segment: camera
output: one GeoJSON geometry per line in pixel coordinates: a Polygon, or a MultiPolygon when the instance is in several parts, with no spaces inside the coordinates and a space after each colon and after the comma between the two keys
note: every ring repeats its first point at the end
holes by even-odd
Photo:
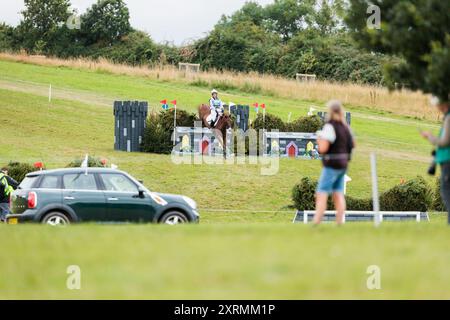
{"type": "Polygon", "coordinates": [[[432,155],[433,159],[432,163],[429,168],[428,170],[428,174],[431,176],[435,176],[436,172],[437,165],[436,164],[435,160],[436,154],[436,150],[433,150],[432,155]]]}

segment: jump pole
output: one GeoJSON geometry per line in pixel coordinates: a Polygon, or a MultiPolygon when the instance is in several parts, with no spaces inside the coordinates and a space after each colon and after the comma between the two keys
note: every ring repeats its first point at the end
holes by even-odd
{"type": "Polygon", "coordinates": [[[173,146],[177,145],[176,144],[176,130],[177,126],[176,122],[177,118],[177,104],[175,99],[174,101],[171,102],[174,103],[174,131],[173,146]]]}
{"type": "Polygon", "coordinates": [[[374,223],[375,227],[379,227],[380,226],[382,221],[382,217],[380,212],[379,193],[378,187],[377,170],[377,164],[376,155],[375,153],[371,153],[370,157],[371,161],[371,165],[372,187],[373,204],[374,216],[374,223]]]}

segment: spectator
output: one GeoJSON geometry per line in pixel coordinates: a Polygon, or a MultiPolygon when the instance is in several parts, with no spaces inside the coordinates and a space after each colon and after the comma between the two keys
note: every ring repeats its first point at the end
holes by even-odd
{"type": "Polygon", "coordinates": [[[314,219],[314,224],[317,225],[321,223],[324,214],[327,208],[328,197],[332,194],[334,203],[337,211],[336,220],[338,226],[344,222],[344,215],[346,208],[346,203],[344,194],[345,178],[352,151],[355,146],[353,135],[346,121],[344,108],[339,101],[331,101],[327,104],[328,110],[326,123],[322,131],[317,132],[318,138],[319,151],[323,158],[323,170],[320,178],[316,195],[316,213],[314,219]]]}
{"type": "Polygon", "coordinates": [[[9,202],[9,197],[12,191],[16,189],[19,184],[12,178],[8,176],[8,168],[2,168],[0,174],[0,221],[5,221],[6,215],[10,213],[9,202]]]}
{"type": "Polygon", "coordinates": [[[433,96],[432,101],[432,105],[436,106],[441,113],[444,114],[444,119],[442,128],[440,132],[439,137],[435,137],[431,132],[421,132],[422,136],[426,139],[433,145],[436,147],[436,155],[435,162],[441,166],[441,196],[448,212],[448,222],[450,225],[450,107],[448,101],[444,102],[433,96]]]}

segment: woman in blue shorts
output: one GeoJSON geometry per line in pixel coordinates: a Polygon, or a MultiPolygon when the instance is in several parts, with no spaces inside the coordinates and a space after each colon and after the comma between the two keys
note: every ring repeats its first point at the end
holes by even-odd
{"type": "Polygon", "coordinates": [[[316,214],[314,218],[314,224],[320,224],[327,207],[328,196],[332,195],[334,204],[337,212],[336,219],[337,224],[344,224],[344,215],[346,208],[346,203],[344,194],[345,178],[352,151],[355,147],[355,143],[352,132],[346,122],[345,112],[342,104],[338,101],[331,101],[327,104],[328,110],[326,123],[322,131],[318,131],[318,141],[319,151],[323,159],[323,168],[316,194],[316,214]]]}

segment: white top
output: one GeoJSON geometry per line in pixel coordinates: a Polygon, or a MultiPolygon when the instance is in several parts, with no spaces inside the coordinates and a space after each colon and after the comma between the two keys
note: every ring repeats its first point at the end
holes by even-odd
{"type": "Polygon", "coordinates": [[[325,124],[325,125],[322,130],[317,132],[317,136],[321,139],[328,141],[332,144],[336,141],[336,133],[333,126],[330,124],[325,124]]]}

